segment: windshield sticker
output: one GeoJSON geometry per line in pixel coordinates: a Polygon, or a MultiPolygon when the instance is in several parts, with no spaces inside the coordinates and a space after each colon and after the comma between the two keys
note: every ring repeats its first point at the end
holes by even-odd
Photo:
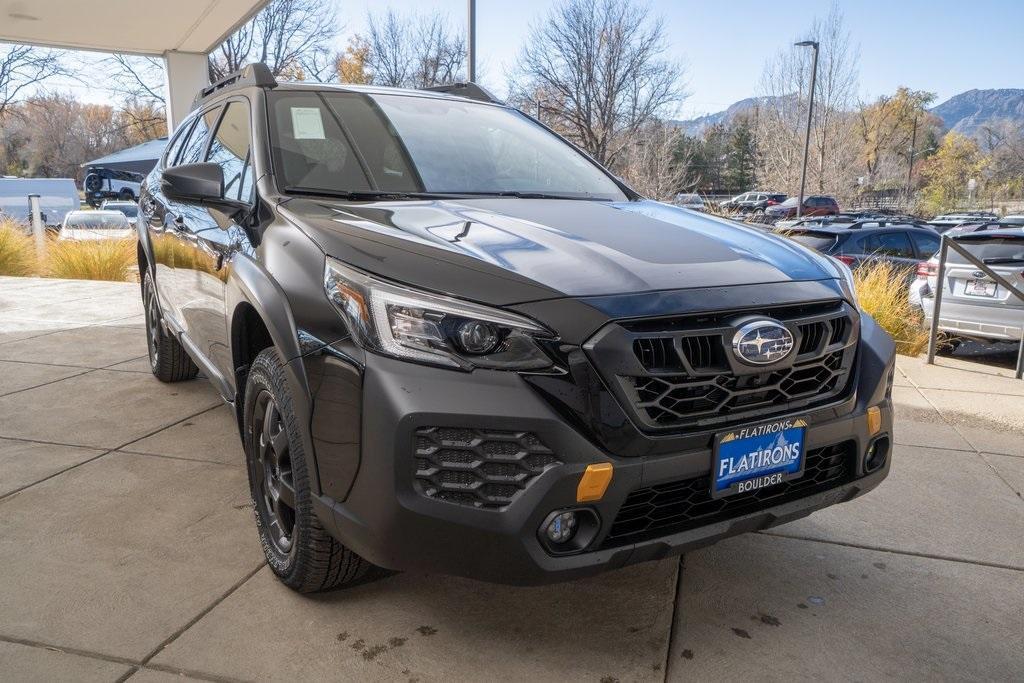
{"type": "Polygon", "coordinates": [[[326,137],[320,108],[314,107],[291,107],[291,114],[294,137],[294,139],[309,139],[324,140],[326,137]]]}

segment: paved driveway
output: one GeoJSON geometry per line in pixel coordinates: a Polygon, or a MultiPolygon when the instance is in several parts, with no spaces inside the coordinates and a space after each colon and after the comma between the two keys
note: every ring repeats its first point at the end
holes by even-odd
{"type": "Polygon", "coordinates": [[[899,419],[892,476],[864,498],[765,533],[748,534],[678,559],[642,565],[576,583],[539,588],[513,588],[411,572],[324,596],[302,597],[282,588],[263,565],[248,500],[241,449],[230,413],[204,380],[164,386],[148,374],[137,285],[0,277],[0,680],[142,681],[263,679],[429,681],[433,680],[642,681],[705,679],[837,679],[930,678],[1021,680],[1024,674],[1024,382],[1013,380],[1006,356],[993,365],[944,358],[939,368],[901,357],[896,392],[899,419]]]}

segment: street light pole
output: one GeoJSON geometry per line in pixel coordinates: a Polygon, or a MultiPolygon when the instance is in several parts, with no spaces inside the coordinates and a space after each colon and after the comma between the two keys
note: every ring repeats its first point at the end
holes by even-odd
{"type": "Polygon", "coordinates": [[[906,193],[907,211],[909,213],[911,208],[912,184],[913,170],[916,142],[916,136],[918,124],[918,117],[915,113],[913,124],[911,145],[909,151],[909,162],[906,193]]]}
{"type": "Polygon", "coordinates": [[[799,194],[796,217],[799,218],[802,214],[809,149],[813,110],[819,47],[819,42],[807,40],[795,43],[797,47],[813,47],[812,73],[811,77],[809,99],[803,155],[799,194]]]}
{"type": "Polygon", "coordinates": [[[470,82],[476,82],[476,4],[475,0],[468,0],[468,17],[467,64],[467,77],[470,82]]]}

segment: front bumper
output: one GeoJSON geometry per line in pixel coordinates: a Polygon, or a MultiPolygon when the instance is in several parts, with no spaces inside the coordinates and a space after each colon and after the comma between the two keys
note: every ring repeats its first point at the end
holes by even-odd
{"type": "MultiPolygon", "coordinates": [[[[330,358],[318,369],[313,413],[314,437],[323,492],[316,500],[316,512],[335,537],[373,563],[389,569],[434,572],[518,584],[560,581],[684,552],[736,534],[789,522],[831,505],[853,499],[877,486],[888,475],[890,458],[868,475],[863,466],[865,452],[876,434],[892,435],[892,409],[888,391],[893,365],[891,342],[878,336],[878,347],[862,353],[855,403],[847,414],[837,417],[832,410],[812,411],[805,443],[806,450],[852,441],[854,451],[849,477],[834,488],[683,531],[602,549],[603,540],[628,495],[637,489],[708,474],[711,464],[711,436],[698,448],[652,456],[614,457],[585,437],[517,374],[493,371],[457,372],[411,364],[369,354],[361,380],[361,445],[317,435],[317,424],[338,424],[339,392],[330,379],[337,376],[349,389],[357,379],[342,359],[330,358]],[[414,448],[416,429],[423,427],[524,431],[536,434],[558,459],[502,510],[482,509],[425,496],[415,482],[414,448]],[[602,500],[584,505],[595,511],[601,526],[589,548],[577,554],[554,555],[538,540],[538,528],[552,511],[576,506],[577,485],[587,464],[613,462],[615,474],[602,500]],[[882,428],[875,434],[868,432],[867,407],[876,406],[881,410],[882,428]],[[333,453],[342,453],[344,468],[331,462],[333,453]],[[352,473],[353,450],[359,451],[357,471],[352,473]],[[351,474],[351,486],[343,485],[341,471],[351,474]]],[[[877,332],[872,326],[865,338],[877,332]]]]}

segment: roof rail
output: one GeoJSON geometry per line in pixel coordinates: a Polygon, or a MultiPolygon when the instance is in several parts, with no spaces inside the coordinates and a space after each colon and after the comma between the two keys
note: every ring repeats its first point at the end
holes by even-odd
{"type": "Polygon", "coordinates": [[[441,93],[490,103],[503,104],[503,102],[483,87],[473,82],[457,82],[452,83],[421,88],[422,90],[441,93]]]}
{"type": "Polygon", "coordinates": [[[240,86],[247,85],[268,88],[277,87],[277,81],[266,64],[257,62],[247,65],[236,71],[229,74],[222,79],[201,90],[196,96],[193,106],[212,95],[232,86],[240,86]]]}
{"type": "Polygon", "coordinates": [[[911,224],[911,221],[903,220],[895,220],[886,218],[880,219],[870,218],[872,219],[863,219],[855,221],[849,225],[849,229],[859,229],[866,225],[874,225],[878,227],[885,227],[891,225],[906,225],[911,224]]]}

